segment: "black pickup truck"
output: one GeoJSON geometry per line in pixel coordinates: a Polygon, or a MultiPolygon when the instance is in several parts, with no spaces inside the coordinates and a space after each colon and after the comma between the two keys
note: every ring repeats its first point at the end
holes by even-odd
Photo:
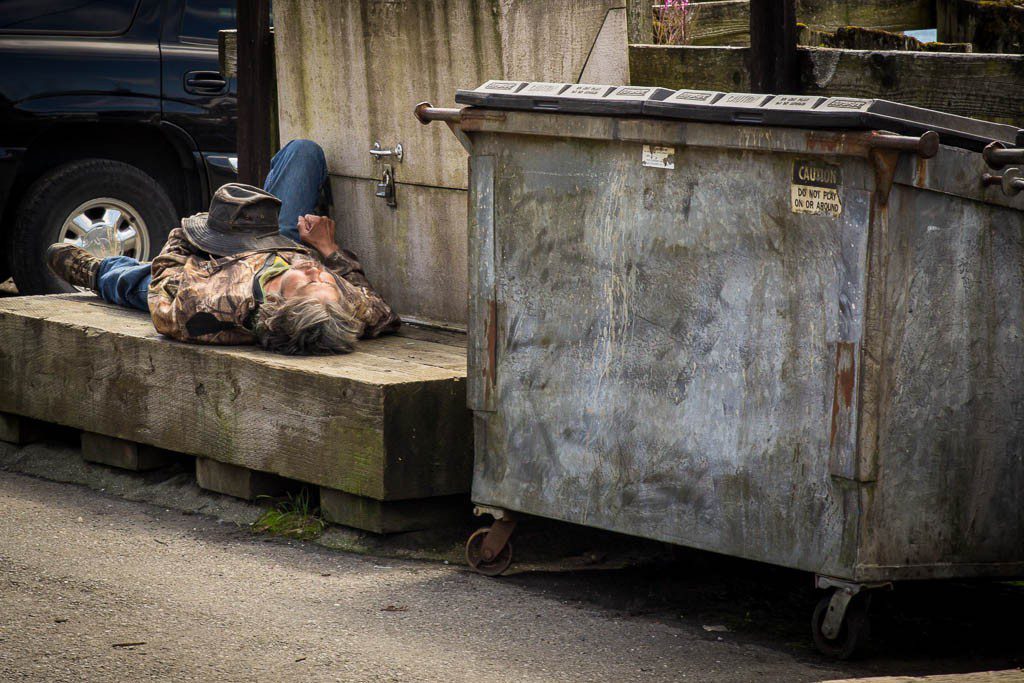
{"type": "Polygon", "coordinates": [[[45,268],[43,255],[48,244],[66,239],[102,256],[125,254],[145,260],[154,257],[181,216],[204,210],[214,189],[236,177],[236,101],[234,81],[218,73],[217,31],[235,27],[235,0],[0,0],[0,283],[12,274],[21,293],[47,293],[69,289],[45,268]]]}

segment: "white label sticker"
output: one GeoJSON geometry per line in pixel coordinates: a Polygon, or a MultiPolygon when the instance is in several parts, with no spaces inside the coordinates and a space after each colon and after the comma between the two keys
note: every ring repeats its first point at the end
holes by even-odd
{"type": "Polygon", "coordinates": [[[772,96],[764,94],[738,93],[728,93],[715,102],[713,106],[753,108],[759,107],[772,96]]]}
{"type": "Polygon", "coordinates": [[[477,88],[477,92],[515,92],[525,85],[525,82],[517,81],[510,81],[490,80],[477,88]]]}
{"type": "Polygon", "coordinates": [[[830,98],[821,106],[821,110],[828,111],[866,111],[870,105],[874,102],[874,100],[855,98],[830,98]]]}
{"type": "Polygon", "coordinates": [[[622,86],[617,88],[607,95],[607,99],[616,100],[645,100],[651,97],[657,90],[656,88],[648,87],[622,86]]]}
{"type": "Polygon", "coordinates": [[[642,154],[642,165],[655,168],[674,169],[675,167],[674,163],[675,151],[673,147],[649,145],[644,144],[642,154]]]}
{"type": "Polygon", "coordinates": [[[766,109],[801,110],[813,110],[824,98],[812,96],[775,96],[763,106],[766,109]]]}
{"type": "Polygon", "coordinates": [[[839,190],[841,183],[841,169],[839,165],[819,161],[795,160],[793,166],[793,174],[790,198],[792,212],[832,216],[837,218],[842,212],[842,205],[839,190]]]}
{"type": "Polygon", "coordinates": [[[685,102],[699,104],[709,104],[725,93],[714,91],[688,90],[679,90],[669,97],[667,101],[676,102],[685,102]]]}
{"type": "Polygon", "coordinates": [[[561,92],[570,85],[562,83],[540,82],[534,82],[526,86],[520,93],[524,95],[555,95],[561,92]]]}

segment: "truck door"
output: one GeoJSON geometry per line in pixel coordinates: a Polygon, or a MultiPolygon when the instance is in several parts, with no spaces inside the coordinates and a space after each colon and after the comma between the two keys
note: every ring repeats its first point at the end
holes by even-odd
{"type": "Polygon", "coordinates": [[[183,128],[195,140],[209,177],[210,192],[226,182],[235,181],[237,161],[235,153],[237,116],[236,80],[225,78],[220,72],[217,41],[218,30],[236,28],[236,0],[168,0],[161,42],[162,68],[162,104],[163,120],[183,128]]]}

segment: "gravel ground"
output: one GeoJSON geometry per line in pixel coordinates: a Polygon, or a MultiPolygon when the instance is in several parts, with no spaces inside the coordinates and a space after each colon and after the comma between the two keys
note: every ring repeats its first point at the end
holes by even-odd
{"type": "Polygon", "coordinates": [[[340,681],[812,681],[890,673],[929,673],[1007,668],[1021,663],[1020,627],[998,625],[996,615],[1021,613],[1024,592],[1012,585],[946,585],[898,590],[879,600],[876,657],[865,662],[840,664],[821,659],[809,646],[805,627],[813,597],[805,575],[688,551],[653,566],[614,571],[527,574],[501,579],[486,579],[443,563],[380,558],[254,535],[244,524],[125,499],[84,487],[0,471],[0,681],[277,680],[340,681]]]}

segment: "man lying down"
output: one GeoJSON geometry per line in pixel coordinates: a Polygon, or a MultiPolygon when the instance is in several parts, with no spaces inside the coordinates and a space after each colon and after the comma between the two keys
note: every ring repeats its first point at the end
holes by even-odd
{"type": "Polygon", "coordinates": [[[243,184],[226,184],[216,191],[208,212],[186,218],[171,232],[165,247],[152,263],[142,263],[125,255],[100,259],[70,243],[52,244],[47,253],[48,265],[57,276],[72,285],[89,288],[109,302],[150,312],[156,331],[181,341],[211,344],[259,344],[266,349],[286,354],[317,355],[348,352],[357,338],[373,337],[398,329],[400,320],[369,283],[355,254],[339,248],[334,239],[334,221],[313,214],[328,174],[321,147],[307,140],[294,140],[274,156],[264,190],[243,184]]]}

